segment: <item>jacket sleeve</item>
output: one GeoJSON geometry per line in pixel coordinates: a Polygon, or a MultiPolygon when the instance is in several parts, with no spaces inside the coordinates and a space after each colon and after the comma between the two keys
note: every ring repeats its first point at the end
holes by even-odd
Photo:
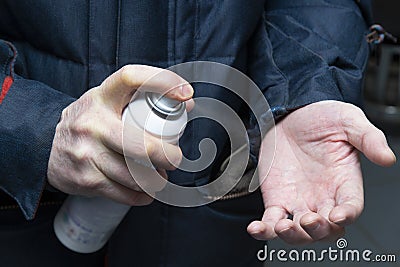
{"type": "Polygon", "coordinates": [[[38,206],[41,195],[46,183],[47,166],[56,126],[59,120],[62,110],[71,103],[74,99],[55,90],[38,81],[28,80],[18,76],[14,72],[14,65],[17,55],[17,51],[11,43],[0,39],[0,83],[1,87],[0,104],[0,189],[15,199],[27,219],[32,219],[38,206]]]}
{"type": "MultiPolygon", "coordinates": [[[[367,22],[371,23],[371,0],[265,0],[265,6],[264,21],[257,31],[249,51],[252,61],[249,72],[252,78],[263,92],[268,102],[275,120],[279,120],[290,112],[309,104],[325,100],[336,100],[361,105],[361,94],[365,71],[369,54],[369,45],[365,37],[368,32],[367,22]]],[[[261,118],[262,127],[258,124],[252,115],[248,132],[250,142],[251,158],[256,163],[261,141],[259,127],[270,128],[269,115],[265,121],[261,118]]]]}
{"type": "Polygon", "coordinates": [[[365,13],[368,8],[368,1],[363,1],[361,10],[359,6],[360,1],[346,0],[267,0],[265,10],[266,29],[272,48],[272,58],[283,82],[266,90],[265,94],[276,117],[284,115],[290,111],[311,103],[324,100],[338,100],[360,105],[363,77],[369,53],[369,45],[366,40],[367,26],[365,13]]]}

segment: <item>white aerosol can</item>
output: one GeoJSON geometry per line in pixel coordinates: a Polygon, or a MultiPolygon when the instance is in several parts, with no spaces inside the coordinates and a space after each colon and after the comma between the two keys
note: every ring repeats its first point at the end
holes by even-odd
{"type": "MultiPolygon", "coordinates": [[[[100,197],[87,197],[71,195],[66,200],[56,215],[54,222],[54,227],[55,233],[60,242],[73,251],[81,253],[90,253],[95,252],[103,247],[131,207],[108,199],[100,197]]],[[[140,129],[144,129],[149,133],[157,137],[162,137],[163,140],[170,143],[177,143],[184,130],[187,120],[187,116],[185,104],[181,102],[167,98],[156,93],[146,92],[137,92],[134,99],[125,110],[123,114],[124,122],[134,125],[140,129]]]]}

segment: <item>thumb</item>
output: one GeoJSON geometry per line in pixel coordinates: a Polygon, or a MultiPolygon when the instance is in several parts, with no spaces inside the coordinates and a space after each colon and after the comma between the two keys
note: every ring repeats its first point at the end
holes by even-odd
{"type": "Polygon", "coordinates": [[[124,108],[130,101],[136,90],[141,90],[155,92],[162,94],[166,94],[166,96],[179,101],[185,101],[191,98],[193,94],[193,89],[190,84],[178,75],[171,71],[155,67],[143,65],[126,65],[108,77],[99,87],[102,100],[107,105],[120,114],[124,108]]]}
{"type": "Polygon", "coordinates": [[[344,118],[341,121],[349,142],[366,156],[370,160],[375,163],[382,166],[392,166],[396,161],[396,156],[390,148],[383,132],[377,128],[368,120],[363,112],[358,108],[350,104],[346,104],[345,111],[342,110],[342,114],[346,114],[344,118]]]}

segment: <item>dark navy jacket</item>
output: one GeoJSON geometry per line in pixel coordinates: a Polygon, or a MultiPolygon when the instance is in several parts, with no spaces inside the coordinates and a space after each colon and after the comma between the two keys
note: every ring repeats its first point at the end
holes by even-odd
{"type": "MultiPolygon", "coordinates": [[[[244,72],[252,78],[262,90],[276,116],[283,115],[292,110],[316,101],[331,99],[359,104],[364,70],[368,54],[368,46],[364,36],[367,30],[365,19],[368,15],[369,1],[337,0],[160,0],[133,1],[123,0],[86,1],[82,0],[27,0],[23,1],[1,0],[0,5],[0,82],[2,86],[0,101],[0,188],[14,198],[27,218],[33,218],[46,183],[47,164],[55,128],[62,110],[87,90],[98,85],[108,76],[125,64],[146,64],[164,68],[182,62],[201,60],[214,61],[230,65],[244,72]]],[[[199,140],[209,137],[215,140],[220,152],[227,142],[225,135],[211,126],[211,122],[201,121],[192,123],[185,133],[181,142],[182,151],[190,158],[198,157],[197,145],[199,140]]],[[[191,185],[208,178],[213,170],[212,166],[205,171],[194,174],[175,172],[171,177],[179,184],[191,185]]],[[[241,106],[221,90],[205,86],[196,88],[196,95],[218,98],[239,110],[241,106]]]]}

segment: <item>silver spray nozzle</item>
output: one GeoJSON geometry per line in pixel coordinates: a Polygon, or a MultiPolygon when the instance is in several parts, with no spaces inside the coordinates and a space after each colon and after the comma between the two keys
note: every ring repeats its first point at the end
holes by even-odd
{"type": "Polygon", "coordinates": [[[160,94],[151,92],[146,92],[145,95],[146,101],[148,104],[153,110],[155,112],[160,116],[164,118],[169,117],[167,118],[174,119],[172,118],[177,117],[181,116],[185,109],[185,103],[172,99],[169,98],[160,94]]]}

